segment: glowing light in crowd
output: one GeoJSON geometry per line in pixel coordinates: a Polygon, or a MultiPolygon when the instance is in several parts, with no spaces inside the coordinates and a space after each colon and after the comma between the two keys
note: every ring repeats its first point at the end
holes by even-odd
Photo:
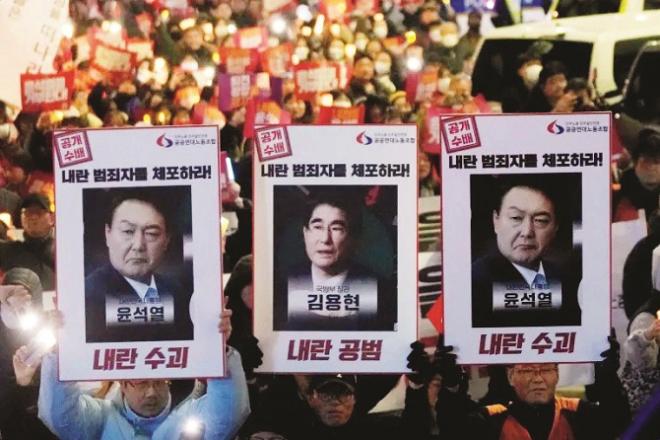
{"type": "Polygon", "coordinates": [[[32,366],[51,348],[57,343],[54,331],[50,328],[43,328],[31,341],[28,346],[29,354],[24,362],[28,365],[32,366]]]}
{"type": "Polygon", "coordinates": [[[160,71],[164,70],[167,66],[167,63],[165,59],[161,57],[159,57],[154,59],[154,70],[156,71],[160,71]]]}
{"type": "Polygon", "coordinates": [[[487,0],[486,4],[486,8],[491,9],[493,9],[495,5],[495,0],[487,0]]]}
{"type": "Polygon", "coordinates": [[[159,124],[165,124],[166,118],[166,116],[164,112],[158,112],[156,116],[156,119],[159,124]]]}
{"type": "Polygon", "coordinates": [[[408,57],[406,61],[406,66],[409,71],[417,72],[421,70],[422,66],[422,61],[420,58],[416,57],[408,57]]]}
{"type": "Polygon", "coordinates": [[[330,27],[330,31],[331,35],[338,38],[341,32],[341,26],[337,23],[333,23],[330,27]]]}
{"type": "Polygon", "coordinates": [[[209,37],[213,35],[214,29],[213,24],[209,22],[207,22],[201,25],[201,26],[203,33],[204,31],[205,36],[209,37]]]}
{"type": "Polygon", "coordinates": [[[404,35],[407,43],[410,45],[415,43],[416,41],[416,33],[413,31],[406,31],[404,35]]]}
{"type": "Polygon", "coordinates": [[[74,26],[73,22],[69,19],[68,18],[62,26],[62,33],[63,37],[69,39],[73,37],[75,29],[74,26]]]}
{"type": "Polygon", "coordinates": [[[332,94],[328,93],[323,93],[320,98],[320,102],[322,106],[328,107],[332,106],[334,100],[332,94]]]}
{"type": "Polygon", "coordinates": [[[384,17],[382,13],[376,13],[373,18],[374,18],[374,21],[383,21],[384,19],[384,17]]]}
{"type": "Polygon", "coordinates": [[[232,22],[227,25],[227,30],[229,34],[233,34],[237,31],[237,27],[235,23],[232,22]]]}
{"type": "Polygon", "coordinates": [[[313,17],[313,16],[308,5],[299,5],[296,9],[296,16],[301,20],[305,22],[311,21],[313,17]]]}
{"type": "Polygon", "coordinates": [[[12,228],[13,226],[12,217],[10,213],[6,212],[2,212],[1,214],[0,212],[0,221],[2,221],[7,227],[12,228]]]}
{"type": "Polygon", "coordinates": [[[291,60],[293,65],[298,65],[300,61],[299,57],[295,54],[292,54],[291,56],[291,60]]]}
{"type": "Polygon", "coordinates": [[[39,316],[32,311],[28,311],[20,314],[19,319],[19,324],[22,330],[26,331],[35,328],[39,321],[39,316]]]}
{"type": "Polygon", "coordinates": [[[213,52],[212,57],[212,61],[216,64],[220,64],[221,60],[220,55],[218,52],[213,52]]]}
{"type": "Polygon", "coordinates": [[[276,15],[271,18],[270,24],[270,29],[272,33],[277,34],[282,34],[286,32],[288,25],[285,19],[280,15],[276,15]]]}
{"type": "Polygon", "coordinates": [[[312,31],[311,27],[307,26],[303,26],[300,31],[302,36],[307,37],[311,36],[312,32],[312,31]]]}
{"type": "Polygon", "coordinates": [[[323,32],[325,21],[325,17],[323,14],[319,14],[316,20],[314,27],[314,34],[319,35],[321,35],[323,32]]]}
{"type": "Polygon", "coordinates": [[[166,24],[169,20],[171,16],[170,11],[167,9],[163,9],[160,14],[161,20],[162,21],[166,24]]]}
{"type": "Polygon", "coordinates": [[[201,421],[195,418],[188,418],[184,423],[182,431],[183,431],[184,435],[192,437],[196,437],[201,435],[203,430],[203,425],[201,421]]]}
{"type": "Polygon", "coordinates": [[[121,24],[119,22],[115,21],[107,21],[107,20],[102,22],[102,30],[109,33],[118,34],[121,32],[122,28],[121,24]]]}
{"type": "Polygon", "coordinates": [[[348,58],[352,58],[355,56],[357,49],[355,45],[353,44],[346,44],[345,47],[345,53],[348,58]]]}
{"type": "Polygon", "coordinates": [[[181,30],[185,31],[185,30],[195,26],[196,22],[195,18],[190,17],[184,19],[179,22],[179,26],[181,30]]]}
{"type": "Polygon", "coordinates": [[[152,120],[150,115],[149,114],[145,114],[143,117],[143,122],[147,124],[151,124],[152,120]]]}

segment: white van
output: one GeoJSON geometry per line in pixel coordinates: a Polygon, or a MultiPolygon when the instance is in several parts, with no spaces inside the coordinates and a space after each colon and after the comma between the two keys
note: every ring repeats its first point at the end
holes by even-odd
{"type": "Polygon", "coordinates": [[[549,41],[551,49],[543,56],[543,60],[559,60],[565,64],[569,72],[568,77],[578,77],[589,78],[591,72],[595,73],[595,83],[597,92],[611,103],[620,100],[623,87],[631,66],[640,48],[648,41],[660,38],[660,11],[646,11],[635,13],[606,14],[560,19],[552,21],[518,25],[495,29],[486,36],[477,53],[473,74],[473,93],[481,93],[490,101],[501,101],[501,94],[513,81],[517,74],[516,70],[517,57],[528,49],[536,40],[549,41]]]}

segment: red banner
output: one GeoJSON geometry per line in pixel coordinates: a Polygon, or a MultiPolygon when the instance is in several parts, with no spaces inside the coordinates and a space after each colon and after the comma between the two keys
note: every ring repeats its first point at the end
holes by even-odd
{"type": "Polygon", "coordinates": [[[317,120],[317,124],[360,124],[364,123],[364,117],[365,109],[363,105],[352,107],[321,107],[319,113],[317,120]]]}
{"type": "Polygon", "coordinates": [[[244,137],[249,138],[254,137],[254,127],[260,125],[279,125],[291,123],[291,117],[289,113],[281,108],[278,103],[272,100],[262,100],[252,99],[247,103],[246,113],[246,117],[244,125],[244,137]]]}
{"type": "Polygon", "coordinates": [[[236,74],[253,73],[256,71],[259,61],[259,57],[256,50],[245,49],[230,47],[220,47],[219,52],[222,64],[225,68],[225,72],[229,74],[236,74]]]}
{"type": "Polygon", "coordinates": [[[131,79],[136,65],[137,55],[133,52],[109,46],[102,43],[98,43],[93,45],[91,52],[90,63],[91,68],[98,72],[112,83],[117,84],[126,79],[131,79]]]}
{"type": "Polygon", "coordinates": [[[53,74],[22,74],[20,79],[21,83],[21,90],[22,110],[26,112],[36,112],[63,109],[69,106],[71,96],[74,86],[74,70],[61,73],[53,74]]]}
{"type": "Polygon", "coordinates": [[[405,85],[407,98],[409,102],[419,102],[431,99],[433,93],[437,91],[438,83],[438,76],[437,72],[420,72],[418,73],[409,73],[407,76],[405,85]]]}
{"type": "Polygon", "coordinates": [[[219,74],[218,78],[219,92],[219,98],[218,102],[220,110],[225,111],[229,111],[246,105],[252,94],[252,89],[255,82],[255,76],[252,74],[240,74],[236,75],[226,74],[219,74]]]}
{"type": "Polygon", "coordinates": [[[291,43],[286,43],[281,45],[269,48],[261,53],[261,62],[262,70],[268,73],[272,76],[279,77],[283,76],[292,70],[291,58],[293,51],[293,47],[291,43]]]}
{"type": "Polygon", "coordinates": [[[339,66],[333,63],[319,62],[314,61],[310,62],[303,62],[294,67],[295,95],[304,100],[312,100],[317,93],[328,92],[340,87],[341,79],[341,74],[339,66]]]}
{"type": "Polygon", "coordinates": [[[266,28],[262,26],[257,26],[255,27],[243,28],[239,29],[233,36],[234,42],[236,47],[244,49],[258,49],[267,47],[268,39],[268,33],[266,28]]]}

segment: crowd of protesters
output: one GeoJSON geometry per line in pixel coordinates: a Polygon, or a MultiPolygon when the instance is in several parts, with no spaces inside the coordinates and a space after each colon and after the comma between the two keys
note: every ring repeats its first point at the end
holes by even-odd
{"type": "MultiPolygon", "coordinates": [[[[652,127],[644,128],[634,149],[623,151],[615,173],[613,221],[630,219],[642,208],[649,222],[649,234],[632,249],[624,270],[623,299],[630,332],[622,351],[610,336],[610,348],[595,365],[595,382],[587,387],[582,399],[556,396],[559,374],[557,364],[525,364],[489,368],[490,381],[487,395],[477,403],[468,394],[468,374],[441,339],[431,354],[416,342],[406,356],[412,372],[404,378],[406,389],[404,410],[386,415],[369,413],[402,379],[395,375],[268,375],[255,373],[266,350],[252,334],[252,272],[251,245],[252,156],[251,131],[256,121],[245,100],[219,111],[218,73],[267,73],[280,79],[265,96],[277,104],[280,121],[303,124],[318,124],[324,107],[359,108],[365,124],[415,123],[421,128],[418,155],[420,197],[440,195],[438,149],[425,148],[430,136],[426,121],[430,108],[449,113],[531,112],[568,112],[606,109],[586,78],[574,78],[559,60],[547,59],[544,44],[534,44],[518,56],[516,81],[503,85],[501,106],[493,106],[482,96],[473,96],[470,76],[484,21],[481,11],[470,10],[462,29],[448,1],[405,2],[357,2],[353,10],[334,18],[317,3],[294,3],[268,14],[264,0],[192,0],[182,9],[166,9],[164,0],[69,0],[73,32],[65,36],[54,63],[56,70],[76,73],[69,108],[35,113],[20,112],[0,101],[0,268],[4,274],[0,295],[0,439],[240,438],[245,439],[592,439],[618,438],[659,388],[660,268],[654,268],[654,250],[660,245],[657,208],[660,191],[660,131],[652,127]],[[17,316],[27,307],[42,309],[47,292],[55,290],[54,203],[51,139],[56,129],[199,124],[217,124],[221,131],[221,148],[230,157],[236,179],[223,193],[224,267],[233,268],[225,289],[228,310],[220,318],[219,331],[228,334],[228,378],[204,381],[125,381],[83,385],[57,381],[55,353],[46,354],[41,364],[28,361],[28,338],[20,330],[17,316]],[[93,34],[152,42],[152,53],[139,60],[130,75],[109,78],[93,68],[84,47],[93,34]],[[269,66],[264,56],[252,66],[230,67],[222,49],[240,46],[240,30],[261,26],[267,36],[259,49],[282,47],[287,56],[284,70],[269,66]],[[303,99],[296,91],[292,74],[294,66],[310,61],[327,61],[343,66],[349,74],[337,87],[303,99]],[[203,432],[189,433],[183,429],[190,415],[202,420],[203,432]]],[[[261,85],[251,84],[252,98],[265,97],[261,85]]],[[[660,427],[652,426],[647,438],[660,437],[660,427]]],[[[503,11],[493,21],[506,21],[503,11]]],[[[55,322],[66,317],[50,315],[55,322]]]]}

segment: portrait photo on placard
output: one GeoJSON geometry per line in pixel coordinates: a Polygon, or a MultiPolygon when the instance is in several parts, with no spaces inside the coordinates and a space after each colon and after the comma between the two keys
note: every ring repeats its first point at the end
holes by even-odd
{"type": "Polygon", "coordinates": [[[273,269],[274,277],[273,330],[362,331],[372,330],[395,331],[397,324],[397,195],[397,185],[275,185],[273,189],[274,254],[273,269]]]}
{"type": "Polygon", "coordinates": [[[582,245],[581,241],[582,219],[582,182],[580,173],[550,173],[544,174],[470,175],[472,279],[471,286],[472,327],[576,326],[581,324],[582,313],[578,299],[578,288],[582,279],[582,245]]]}
{"type": "Polygon", "coordinates": [[[153,187],[83,188],[86,342],[99,342],[193,340],[193,326],[190,316],[190,301],[193,291],[193,257],[184,255],[184,248],[192,243],[191,186],[163,186],[153,187]]]}

